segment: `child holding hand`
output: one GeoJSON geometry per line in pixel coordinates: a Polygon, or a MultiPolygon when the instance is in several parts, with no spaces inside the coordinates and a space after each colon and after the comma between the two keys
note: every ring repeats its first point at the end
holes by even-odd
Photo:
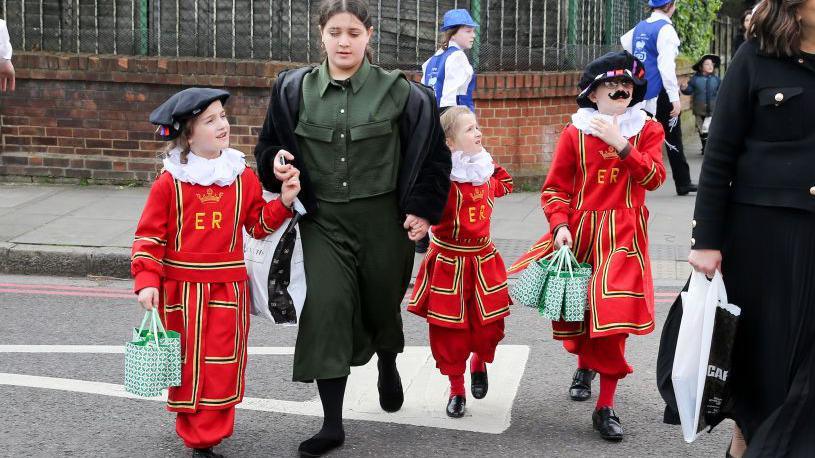
{"type": "Polygon", "coordinates": [[[458,106],[447,109],[440,118],[447,144],[452,152],[451,188],[441,222],[433,227],[429,250],[420,268],[408,307],[409,311],[427,319],[429,326],[429,341],[437,367],[450,381],[450,394],[446,410],[448,416],[458,418],[464,416],[466,403],[464,375],[468,358],[470,362],[471,392],[475,399],[482,399],[488,391],[487,364],[493,361],[497,345],[504,336],[504,318],[509,315],[509,300],[505,265],[490,237],[490,224],[494,200],[512,192],[513,178],[495,162],[482,145],[482,137],[475,116],[467,107],[458,106]]]}
{"type": "Polygon", "coordinates": [[[181,385],[169,388],[167,410],[177,413],[175,430],[196,457],[221,457],[211,449],[232,434],[236,406],[244,395],[250,299],[243,253],[243,228],[256,239],[266,237],[292,215],[291,208],[300,188],[297,172],[284,183],[280,197],[267,203],[262,196],[262,186],[254,172],[246,166],[243,152],[229,148],[230,127],[224,108],[229,92],[206,88],[190,88],[175,94],[150,114],[150,119],[161,138],[169,142],[163,169],[153,184],[136,231],[132,252],[132,273],[139,302],[147,311],[157,307],[165,328],[180,333],[182,357],[181,385]]]}

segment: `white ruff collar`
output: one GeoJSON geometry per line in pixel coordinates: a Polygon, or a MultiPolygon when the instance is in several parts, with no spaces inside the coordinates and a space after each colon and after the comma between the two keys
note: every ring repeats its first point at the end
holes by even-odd
{"type": "MultiPolygon", "coordinates": [[[[646,113],[640,109],[632,107],[626,110],[623,114],[618,116],[618,119],[621,135],[627,139],[634,137],[639,134],[643,127],[647,118],[646,113]]],[[[590,125],[591,121],[596,118],[604,118],[610,122],[614,122],[612,116],[600,114],[595,108],[580,108],[577,112],[572,115],[572,124],[579,130],[588,135],[594,135],[590,125]]]]}
{"type": "Polygon", "coordinates": [[[228,148],[224,149],[219,157],[214,159],[206,159],[191,152],[187,156],[187,164],[180,163],[180,147],[171,151],[163,161],[164,170],[170,173],[176,180],[192,184],[207,186],[214,184],[223,187],[231,185],[235,180],[246,168],[245,155],[236,149],[228,148]]]}
{"type": "Polygon", "coordinates": [[[452,181],[463,183],[471,183],[475,185],[480,185],[486,183],[494,173],[494,164],[491,156],[486,150],[482,148],[481,152],[471,155],[466,154],[461,151],[456,151],[452,153],[452,167],[450,177],[452,181]]]}

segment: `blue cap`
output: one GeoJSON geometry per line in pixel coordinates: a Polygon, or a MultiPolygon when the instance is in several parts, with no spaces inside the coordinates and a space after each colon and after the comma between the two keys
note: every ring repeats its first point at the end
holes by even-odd
{"type": "Polygon", "coordinates": [[[650,7],[654,8],[658,8],[663,6],[675,0],[649,0],[648,5],[650,7]]]}
{"type": "Polygon", "coordinates": [[[459,26],[476,27],[480,26],[474,21],[467,9],[455,9],[446,12],[444,16],[441,31],[449,30],[459,26]]]}

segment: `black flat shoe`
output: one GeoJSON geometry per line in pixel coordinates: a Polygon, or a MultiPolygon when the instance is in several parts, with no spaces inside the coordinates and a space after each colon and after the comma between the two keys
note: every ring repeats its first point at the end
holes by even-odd
{"type": "Polygon", "coordinates": [[[446,412],[449,417],[455,418],[459,418],[463,417],[465,413],[466,401],[466,397],[457,395],[450,398],[446,408],[446,412]]]}
{"type": "Polygon", "coordinates": [[[686,185],[677,186],[677,195],[683,196],[688,194],[692,192],[697,192],[698,188],[697,184],[692,183],[690,183],[686,185]]]}
{"type": "Polygon", "coordinates": [[[603,407],[593,412],[592,416],[593,428],[599,432],[602,438],[608,441],[617,442],[621,441],[623,438],[623,429],[621,425],[620,420],[613,409],[609,407],[603,407]]]}
{"type": "Polygon", "coordinates": [[[197,448],[193,449],[192,457],[196,458],[224,458],[224,455],[220,454],[214,452],[211,447],[209,448],[197,448]]]}
{"type": "Polygon", "coordinates": [[[344,433],[338,438],[321,436],[318,432],[318,434],[300,444],[298,451],[300,457],[307,457],[309,458],[322,456],[330,452],[344,444],[344,433]]]}
{"type": "Polygon", "coordinates": [[[391,413],[395,412],[401,409],[404,401],[404,394],[399,373],[395,369],[395,374],[390,374],[392,380],[396,383],[384,383],[382,375],[382,366],[380,361],[378,361],[379,376],[377,385],[379,393],[379,400],[381,408],[385,411],[391,413]]]}
{"type": "Polygon", "coordinates": [[[591,398],[591,383],[597,373],[588,369],[577,369],[573,377],[573,381],[569,389],[569,395],[572,400],[577,401],[585,401],[591,398]]]}
{"type": "Polygon", "coordinates": [[[486,364],[483,372],[471,372],[471,393],[475,399],[483,399],[486,395],[488,391],[488,377],[486,368],[486,364]]]}

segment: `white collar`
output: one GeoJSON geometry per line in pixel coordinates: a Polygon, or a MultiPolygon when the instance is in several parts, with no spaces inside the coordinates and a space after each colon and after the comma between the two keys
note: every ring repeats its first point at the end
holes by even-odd
{"type": "Polygon", "coordinates": [[[454,151],[451,156],[452,162],[452,167],[450,177],[452,181],[463,183],[471,183],[475,185],[481,185],[487,182],[494,173],[494,164],[491,156],[483,147],[480,153],[469,155],[461,151],[454,151]]]}
{"type": "Polygon", "coordinates": [[[462,49],[456,42],[451,39],[448,43],[448,48],[451,47],[457,48],[458,49],[462,49]]]}
{"type": "Polygon", "coordinates": [[[655,22],[659,20],[666,20],[669,24],[673,24],[671,18],[667,15],[661,11],[657,10],[654,10],[651,15],[647,20],[647,22],[651,23],[655,22]]]}
{"type": "Polygon", "coordinates": [[[214,159],[208,159],[198,156],[193,153],[187,154],[187,164],[180,163],[180,148],[172,149],[163,161],[164,169],[176,179],[183,182],[205,186],[214,184],[220,186],[230,186],[235,180],[246,168],[245,155],[236,149],[228,148],[224,149],[219,157],[214,159]]]}
{"type": "MultiPolygon", "coordinates": [[[[629,107],[623,114],[618,116],[619,125],[622,136],[626,138],[631,138],[637,135],[642,129],[647,119],[646,113],[641,109],[634,107],[629,107]]],[[[577,112],[572,115],[572,124],[579,130],[589,135],[593,135],[593,131],[590,127],[590,122],[597,117],[601,117],[611,121],[612,117],[608,115],[604,115],[594,108],[580,108],[577,112]]]]}

